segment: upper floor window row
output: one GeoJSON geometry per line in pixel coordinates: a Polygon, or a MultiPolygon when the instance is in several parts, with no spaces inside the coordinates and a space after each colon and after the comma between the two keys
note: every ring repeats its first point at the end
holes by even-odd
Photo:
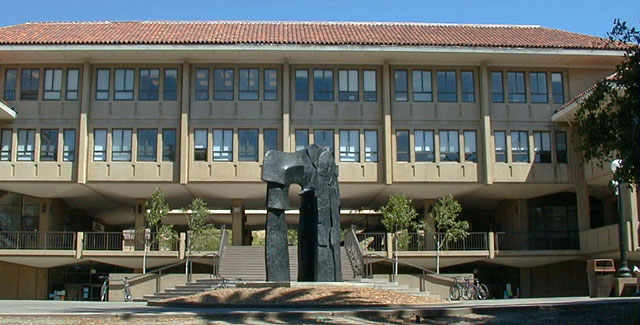
{"type": "MultiPolygon", "coordinates": [[[[436,89],[435,99],[439,102],[458,102],[458,72],[455,70],[437,70],[435,74],[436,84],[434,88],[433,71],[420,69],[406,70],[399,69],[394,71],[394,95],[395,101],[400,102],[409,101],[409,93],[411,84],[411,100],[414,102],[434,102],[434,96],[433,89],[436,89]],[[408,77],[410,71],[411,82],[408,82],[408,77]]],[[[462,102],[475,102],[475,90],[474,71],[459,71],[461,97],[460,98],[462,102]]]]}
{"type": "Polygon", "coordinates": [[[235,99],[235,87],[237,79],[237,92],[238,100],[247,101],[255,101],[260,100],[260,88],[262,88],[262,100],[267,101],[274,101],[278,100],[278,73],[277,69],[262,69],[262,87],[260,87],[260,69],[256,68],[243,68],[237,69],[237,78],[235,76],[236,69],[230,68],[216,68],[212,69],[204,68],[197,68],[195,71],[195,100],[209,100],[211,93],[210,80],[213,80],[213,100],[229,101],[235,99]]]}
{"type": "MultiPolygon", "coordinates": [[[[377,102],[377,70],[337,69],[337,97],[339,101],[359,101],[372,102],[377,102]]],[[[311,78],[310,80],[310,69],[297,69],[295,72],[295,101],[310,101],[309,89],[310,89],[311,79],[313,83],[313,101],[335,101],[336,76],[333,69],[311,69],[311,78]]]]}
{"type": "MultiPolygon", "coordinates": [[[[339,162],[361,162],[361,152],[364,152],[364,162],[378,162],[378,130],[367,130],[361,131],[357,129],[344,129],[338,131],[339,155],[339,162]],[[361,135],[363,139],[364,148],[361,149],[361,135]]],[[[335,156],[334,137],[334,129],[315,129],[313,132],[313,142],[318,145],[328,147],[335,156]]],[[[295,129],[295,150],[301,150],[309,145],[309,130],[305,129],[295,129]]]]}
{"type": "MultiPolygon", "coordinates": [[[[176,157],[176,129],[162,129],[159,133],[159,129],[139,129],[135,130],[129,129],[111,129],[111,161],[127,162],[131,162],[134,156],[133,149],[133,140],[132,133],[137,132],[136,138],[135,155],[137,162],[157,162],[158,153],[158,149],[161,149],[161,160],[167,162],[174,162],[176,157]],[[162,148],[157,147],[159,140],[162,141],[162,148]]],[[[94,129],[93,134],[93,162],[102,162],[107,161],[107,129],[94,129]]]]}
{"type": "MultiPolygon", "coordinates": [[[[509,133],[511,144],[511,162],[519,162],[530,163],[530,144],[528,131],[512,131],[509,133]]],[[[551,132],[545,131],[533,131],[533,151],[535,163],[552,163],[551,132]]],[[[494,131],[495,161],[505,163],[508,161],[507,156],[507,131],[494,131]]],[[[555,134],[555,143],[556,163],[568,163],[567,137],[566,132],[558,130],[555,134]]]]}
{"type": "Polygon", "coordinates": [[[0,133],[0,161],[13,161],[13,148],[16,147],[16,153],[15,160],[20,161],[35,161],[35,157],[40,157],[38,161],[43,162],[47,161],[58,162],[61,156],[63,162],[71,162],[75,160],[76,150],[76,129],[63,129],[61,134],[59,129],[42,129],[38,130],[32,129],[19,129],[15,131],[11,129],[2,129],[0,133]],[[15,136],[16,145],[14,147],[14,134],[15,136]],[[39,147],[35,147],[37,141],[39,147]]]}
{"type": "MultiPolygon", "coordinates": [[[[162,87],[162,99],[166,101],[175,101],[178,97],[178,69],[170,68],[161,69],[157,68],[140,68],[138,71],[138,100],[145,101],[154,101],[160,99],[161,75],[163,80],[162,87]]],[[[96,100],[109,100],[111,95],[111,89],[113,86],[113,100],[134,100],[134,91],[136,79],[135,74],[136,70],[132,68],[99,69],[96,72],[96,100]],[[113,70],[113,79],[111,76],[113,70]]]]}
{"type": "MultiPolygon", "coordinates": [[[[234,160],[234,129],[194,129],[194,145],[193,149],[195,161],[207,161],[207,155],[209,144],[209,134],[213,142],[212,149],[211,160],[215,162],[230,162],[234,160]]],[[[237,152],[239,161],[257,162],[259,158],[259,129],[237,129],[237,152]]],[[[270,150],[278,150],[278,129],[262,129],[263,139],[263,154],[270,150]]]]}
{"type": "Polygon", "coordinates": [[[17,69],[10,68],[5,70],[4,100],[17,100],[18,84],[19,86],[20,100],[38,100],[40,95],[40,88],[41,82],[43,87],[42,96],[42,100],[60,100],[64,98],[65,100],[74,101],[78,99],[79,77],[79,69],[71,68],[67,69],[57,68],[43,68],[44,78],[41,78],[42,69],[37,68],[26,68],[20,69],[20,75],[17,69]]]}
{"type": "MultiPolygon", "coordinates": [[[[413,137],[410,137],[410,130],[396,130],[396,162],[412,162],[411,153],[415,162],[436,162],[436,155],[435,136],[437,133],[439,144],[439,156],[440,162],[460,162],[460,138],[458,130],[423,130],[417,129],[413,131],[413,137]],[[410,144],[413,140],[413,151],[412,153],[410,144]]],[[[478,157],[477,150],[476,130],[463,130],[464,157],[466,162],[477,162],[478,157]]]]}
{"type": "MultiPolygon", "coordinates": [[[[552,73],[532,71],[528,73],[529,79],[529,102],[534,103],[549,103],[549,92],[551,95],[551,99],[554,104],[561,104],[565,103],[563,74],[559,72],[550,72],[552,73]]],[[[505,90],[507,94],[508,103],[527,103],[527,84],[525,76],[525,72],[511,71],[506,71],[506,88],[504,82],[504,73],[501,71],[492,71],[491,76],[492,102],[497,103],[505,103],[505,90]]]]}

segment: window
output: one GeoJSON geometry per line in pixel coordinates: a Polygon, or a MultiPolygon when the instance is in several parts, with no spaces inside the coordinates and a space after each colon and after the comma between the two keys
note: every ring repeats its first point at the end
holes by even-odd
{"type": "Polygon", "coordinates": [[[34,161],[35,134],[35,130],[29,130],[20,129],[18,132],[17,161],[34,161]]]}
{"type": "Polygon", "coordinates": [[[239,69],[239,100],[258,100],[259,94],[259,69],[239,69]]]}
{"type": "Polygon", "coordinates": [[[438,86],[437,90],[438,90],[437,98],[439,102],[456,102],[457,100],[456,72],[452,70],[450,71],[437,71],[437,78],[438,86]]]}
{"type": "Polygon", "coordinates": [[[17,74],[17,70],[15,69],[7,69],[5,72],[5,86],[4,99],[7,100],[15,100],[16,98],[16,88],[17,74]]]}
{"type": "Polygon", "coordinates": [[[463,136],[464,134],[465,161],[472,162],[477,162],[478,158],[477,154],[477,150],[476,131],[470,130],[468,131],[464,131],[463,136]]]}
{"type": "Polygon", "coordinates": [[[539,163],[551,163],[551,155],[550,132],[533,132],[534,140],[534,147],[535,157],[534,162],[539,163]]]}
{"type": "Polygon", "coordinates": [[[475,91],[474,78],[473,71],[461,71],[462,93],[462,102],[475,102],[475,91]]]}
{"type": "Polygon", "coordinates": [[[63,161],[70,162],[75,160],[76,133],[75,129],[65,129],[63,135],[63,161]]]}
{"type": "Polygon", "coordinates": [[[277,69],[264,69],[264,80],[263,99],[266,101],[274,101],[278,99],[277,74],[277,69]]]}
{"type": "Polygon", "coordinates": [[[314,135],[314,143],[321,146],[324,146],[329,148],[331,152],[334,152],[334,131],[332,130],[315,130],[313,131],[314,135]]]}
{"type": "Polygon", "coordinates": [[[176,150],[176,129],[163,129],[162,134],[162,161],[171,162],[175,162],[176,150]]]}
{"type": "Polygon", "coordinates": [[[295,133],[295,142],[296,146],[295,147],[296,151],[301,150],[308,146],[309,144],[309,134],[308,130],[296,130],[295,133]]]}
{"type": "Polygon", "coordinates": [[[547,88],[546,73],[542,72],[532,72],[528,75],[530,76],[531,98],[531,103],[547,103],[548,99],[547,94],[547,88]]]}
{"type": "Polygon", "coordinates": [[[242,129],[238,131],[238,147],[239,145],[238,160],[241,161],[251,161],[258,162],[258,130],[254,129],[242,130],[242,129]]]}
{"type": "Polygon", "coordinates": [[[68,69],[67,71],[66,90],[66,100],[77,100],[78,98],[79,75],[79,70],[77,69],[68,69]]]}
{"type": "Polygon", "coordinates": [[[339,70],[339,101],[359,101],[358,70],[339,70]]]}
{"type": "Polygon", "coordinates": [[[106,161],[106,157],[107,135],[107,129],[94,129],[94,146],[93,161],[106,161]]]}
{"type": "Polygon", "coordinates": [[[44,100],[61,100],[62,78],[62,69],[45,69],[44,94],[44,100]]]}
{"type": "Polygon", "coordinates": [[[234,69],[213,69],[214,77],[214,85],[213,100],[234,100],[234,69]]]}
{"type": "Polygon", "coordinates": [[[340,130],[340,162],[360,162],[359,143],[359,130],[340,130]]]}
{"type": "Polygon", "coordinates": [[[408,101],[407,73],[407,70],[394,70],[394,83],[395,101],[399,102],[403,102],[408,101]]]}
{"type": "Polygon", "coordinates": [[[529,162],[529,152],[528,133],[525,131],[511,131],[511,138],[512,162],[529,162]]]}
{"type": "Polygon", "coordinates": [[[278,130],[276,129],[265,129],[264,131],[263,129],[264,143],[264,153],[265,153],[270,150],[278,150],[278,130]]]}
{"type": "Polygon", "coordinates": [[[132,130],[128,129],[112,129],[112,161],[131,161],[131,148],[132,130]]]}
{"type": "Polygon", "coordinates": [[[508,92],[509,103],[522,103],[526,102],[526,97],[524,76],[524,72],[507,72],[508,92]]]}
{"type": "Polygon", "coordinates": [[[432,78],[431,71],[417,70],[412,70],[413,88],[413,101],[418,102],[429,102],[433,100],[432,95],[432,78]]]}
{"type": "Polygon", "coordinates": [[[494,133],[495,151],[495,161],[497,162],[501,162],[506,163],[507,161],[506,148],[506,135],[505,131],[495,131],[494,133]]]}
{"type": "Polygon", "coordinates": [[[363,70],[363,84],[364,82],[363,88],[364,92],[363,93],[363,97],[365,102],[377,102],[377,79],[375,70],[363,70]]]}
{"type": "Polygon", "coordinates": [[[296,70],[295,91],[295,95],[296,101],[309,101],[309,85],[308,70],[296,70]]]}
{"type": "Polygon", "coordinates": [[[209,100],[209,69],[196,69],[196,83],[195,96],[195,100],[209,100]]]}
{"type": "Polygon", "coordinates": [[[164,72],[163,96],[163,100],[168,101],[172,101],[177,100],[178,78],[178,69],[165,69],[164,72]]]}
{"type": "Polygon", "coordinates": [[[96,100],[109,100],[110,78],[110,71],[107,69],[97,69],[96,96],[96,100]]]}
{"type": "Polygon", "coordinates": [[[3,129],[0,135],[0,161],[10,161],[11,159],[12,143],[12,137],[13,133],[11,129],[3,129]]]}
{"type": "Polygon", "coordinates": [[[559,104],[563,104],[564,102],[564,93],[563,78],[562,73],[551,73],[553,103],[559,104]]]}
{"type": "Polygon", "coordinates": [[[434,134],[432,130],[414,130],[414,141],[415,161],[420,162],[435,162],[434,139],[434,134]]]}
{"type": "Polygon", "coordinates": [[[378,148],[377,144],[378,140],[378,134],[377,130],[364,130],[365,144],[365,162],[378,162],[378,148]]]}
{"type": "Polygon", "coordinates": [[[440,161],[459,161],[459,145],[458,130],[439,130],[440,154],[440,161]]]}
{"type": "Polygon", "coordinates": [[[57,157],[58,131],[57,129],[40,129],[40,161],[57,161],[57,157]]]}
{"type": "Polygon", "coordinates": [[[566,132],[556,132],[555,135],[556,157],[556,162],[559,163],[567,163],[568,161],[567,142],[566,136],[566,132]]]}
{"type": "Polygon", "coordinates": [[[495,72],[491,72],[492,94],[492,102],[497,103],[503,103],[504,101],[504,93],[503,80],[503,76],[502,72],[497,72],[493,71],[495,72]]]}
{"type": "Polygon", "coordinates": [[[233,161],[233,130],[227,129],[213,129],[213,161],[233,161]]]}
{"type": "Polygon", "coordinates": [[[159,91],[160,73],[159,69],[139,69],[140,76],[139,87],[139,93],[138,100],[159,100],[159,91]]]}
{"type": "Polygon", "coordinates": [[[114,99],[117,100],[133,100],[134,94],[134,69],[115,69],[114,99]]]}
{"type": "Polygon", "coordinates": [[[21,86],[21,100],[37,100],[38,98],[39,78],[39,74],[40,70],[36,69],[22,69],[21,86]]]}
{"type": "Polygon", "coordinates": [[[314,70],[314,101],[334,101],[333,84],[333,70],[314,70]]]}
{"type": "Polygon", "coordinates": [[[409,134],[408,130],[396,130],[396,135],[397,159],[395,159],[399,162],[409,162],[410,158],[409,149],[409,134]]]}
{"type": "Polygon", "coordinates": [[[208,136],[208,131],[205,129],[194,129],[194,161],[207,161],[208,136]]]}
{"type": "Polygon", "coordinates": [[[157,153],[157,129],[138,129],[137,138],[137,161],[148,161],[155,162],[157,153]]]}

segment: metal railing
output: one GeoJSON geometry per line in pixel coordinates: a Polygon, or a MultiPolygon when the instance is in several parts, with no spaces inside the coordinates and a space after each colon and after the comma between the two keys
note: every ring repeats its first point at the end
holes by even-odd
{"type": "Polygon", "coordinates": [[[386,251],[387,241],[386,233],[370,232],[364,232],[360,233],[356,233],[357,241],[361,246],[363,250],[368,251],[386,251]]]}
{"type": "Polygon", "coordinates": [[[547,231],[545,232],[502,232],[496,233],[495,246],[495,250],[566,250],[579,249],[579,233],[575,231],[547,231]]]}
{"type": "Polygon", "coordinates": [[[132,248],[129,250],[134,250],[133,241],[134,243],[135,238],[127,239],[128,243],[124,243],[124,237],[122,232],[88,232],[84,234],[84,239],[83,246],[84,250],[95,250],[122,251],[123,247],[127,247],[132,248]]]}
{"type": "Polygon", "coordinates": [[[162,234],[146,232],[124,231],[122,232],[88,232],[84,234],[84,250],[127,251],[145,251],[145,242],[149,251],[179,251],[179,240],[173,238],[161,239],[162,234]]]}
{"type": "MultiPolygon", "coordinates": [[[[436,251],[437,240],[432,235],[424,233],[400,233],[398,240],[398,250],[403,251],[436,251]]],[[[483,250],[488,250],[488,246],[487,233],[481,232],[471,232],[464,238],[450,241],[442,245],[441,251],[460,251],[483,250]]],[[[444,233],[437,233],[441,243],[444,238],[444,233]]]]}
{"type": "Polygon", "coordinates": [[[344,248],[354,275],[354,277],[366,277],[370,274],[368,268],[372,266],[365,264],[365,260],[364,257],[365,253],[363,248],[360,243],[355,232],[355,227],[353,227],[344,234],[344,248]]]}
{"type": "Polygon", "coordinates": [[[0,234],[0,249],[12,249],[51,250],[75,250],[76,244],[76,232],[41,232],[33,231],[29,232],[11,231],[2,231],[0,234]]]}

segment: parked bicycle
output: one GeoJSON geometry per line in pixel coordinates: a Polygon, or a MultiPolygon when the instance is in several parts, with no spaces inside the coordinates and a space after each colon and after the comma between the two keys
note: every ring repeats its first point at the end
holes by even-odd
{"type": "Polygon", "coordinates": [[[479,279],[470,277],[468,278],[454,277],[454,282],[450,288],[449,293],[449,298],[452,300],[458,300],[461,298],[465,300],[477,299],[482,300],[489,298],[489,292],[488,287],[484,284],[480,283],[479,279]],[[464,278],[464,282],[460,280],[464,278]]]}
{"type": "MultiPolygon", "coordinates": [[[[108,297],[109,284],[111,280],[115,280],[108,276],[99,276],[100,279],[104,279],[101,289],[101,301],[107,301],[108,297]]],[[[133,300],[130,288],[130,285],[128,277],[124,277],[123,279],[117,281],[123,281],[124,285],[123,292],[124,290],[124,301],[126,302],[130,302],[133,300]]]]}
{"type": "Polygon", "coordinates": [[[463,283],[459,281],[460,277],[454,277],[454,282],[452,286],[450,287],[449,292],[449,296],[450,300],[459,300],[460,298],[461,293],[463,289],[463,283]]]}
{"type": "Polygon", "coordinates": [[[106,301],[108,294],[108,289],[110,276],[99,276],[100,279],[104,279],[101,289],[101,301],[106,301]]]}

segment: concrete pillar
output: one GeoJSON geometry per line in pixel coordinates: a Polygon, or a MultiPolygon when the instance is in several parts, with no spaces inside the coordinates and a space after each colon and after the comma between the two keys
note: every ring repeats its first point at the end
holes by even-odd
{"type": "Polygon", "coordinates": [[[135,219],[134,224],[134,228],[136,232],[135,241],[136,249],[143,249],[145,232],[146,226],[146,221],[145,214],[146,210],[145,203],[145,199],[140,198],[136,200],[134,207],[134,213],[135,219]]]}
{"type": "Polygon", "coordinates": [[[630,225],[629,229],[630,237],[631,238],[627,238],[628,242],[628,246],[629,251],[635,251],[639,247],[638,242],[638,204],[636,192],[637,190],[636,186],[632,188],[624,184],[621,186],[622,208],[622,212],[625,219],[630,225]]]}
{"type": "Polygon", "coordinates": [[[185,61],[182,66],[182,76],[181,99],[181,112],[180,119],[179,142],[179,150],[180,156],[179,160],[180,164],[179,166],[180,174],[179,173],[180,180],[180,184],[186,184],[188,181],[189,151],[189,124],[190,92],[190,85],[191,65],[185,61]]]}
{"type": "Polygon", "coordinates": [[[489,75],[486,63],[481,64],[479,74],[480,86],[481,126],[481,143],[480,147],[482,151],[481,158],[484,182],[486,184],[493,184],[492,175],[492,171],[494,156],[491,149],[491,128],[490,105],[490,100],[489,75]]]}
{"type": "Polygon", "coordinates": [[[423,206],[423,220],[428,223],[433,230],[434,224],[433,220],[429,217],[429,213],[430,213],[436,201],[435,199],[424,199],[423,206]]]}
{"type": "Polygon", "coordinates": [[[186,252],[186,233],[182,232],[179,235],[179,259],[181,260],[185,258],[186,252]]]}
{"type": "Polygon", "coordinates": [[[75,258],[78,259],[82,258],[84,243],[84,232],[77,232],[76,237],[76,245],[75,258]]]}
{"type": "MultiPolygon", "coordinates": [[[[584,160],[581,153],[578,150],[575,145],[573,145],[574,153],[573,158],[574,156],[575,180],[575,188],[577,204],[578,224],[578,230],[581,231],[591,229],[590,218],[590,206],[588,185],[585,176],[585,171],[584,160]]],[[[574,144],[578,143],[578,134],[574,131],[571,138],[575,141],[571,141],[574,144]]]]}
{"type": "Polygon", "coordinates": [[[231,212],[232,220],[232,246],[242,246],[244,241],[245,234],[244,227],[246,221],[246,217],[244,213],[243,203],[241,199],[233,199],[232,202],[231,212]]]}
{"type": "Polygon", "coordinates": [[[283,83],[282,90],[283,88],[282,97],[282,150],[285,152],[291,152],[291,145],[290,122],[290,115],[291,91],[292,84],[290,81],[290,68],[289,64],[286,60],[283,65],[283,69],[282,76],[283,83]]]}
{"type": "Polygon", "coordinates": [[[495,258],[495,234],[493,231],[489,231],[487,235],[487,247],[489,251],[489,258],[491,259],[495,258]]]}
{"type": "MultiPolygon", "coordinates": [[[[531,269],[529,268],[520,268],[520,297],[524,298],[528,298],[531,297],[531,269]]],[[[514,289],[511,290],[515,290],[515,287],[514,289]]]]}
{"type": "Polygon", "coordinates": [[[87,168],[89,156],[88,139],[88,134],[89,134],[87,117],[90,110],[91,96],[91,66],[88,62],[84,62],[82,72],[82,81],[81,104],[78,132],[77,165],[77,182],[81,184],[85,184],[87,179],[87,168]]]}
{"type": "Polygon", "coordinates": [[[390,82],[390,70],[388,62],[383,64],[382,71],[382,87],[381,96],[383,107],[383,118],[384,128],[383,132],[384,166],[385,184],[391,184],[393,180],[393,176],[392,163],[393,159],[392,148],[392,127],[391,106],[391,102],[390,95],[391,97],[390,82]]]}
{"type": "Polygon", "coordinates": [[[389,258],[393,258],[393,234],[391,233],[386,233],[386,239],[387,257],[389,258]]]}
{"type": "Polygon", "coordinates": [[[51,213],[51,204],[52,198],[40,198],[40,205],[39,222],[37,229],[41,232],[48,232],[53,231],[53,225],[51,213]]]}

